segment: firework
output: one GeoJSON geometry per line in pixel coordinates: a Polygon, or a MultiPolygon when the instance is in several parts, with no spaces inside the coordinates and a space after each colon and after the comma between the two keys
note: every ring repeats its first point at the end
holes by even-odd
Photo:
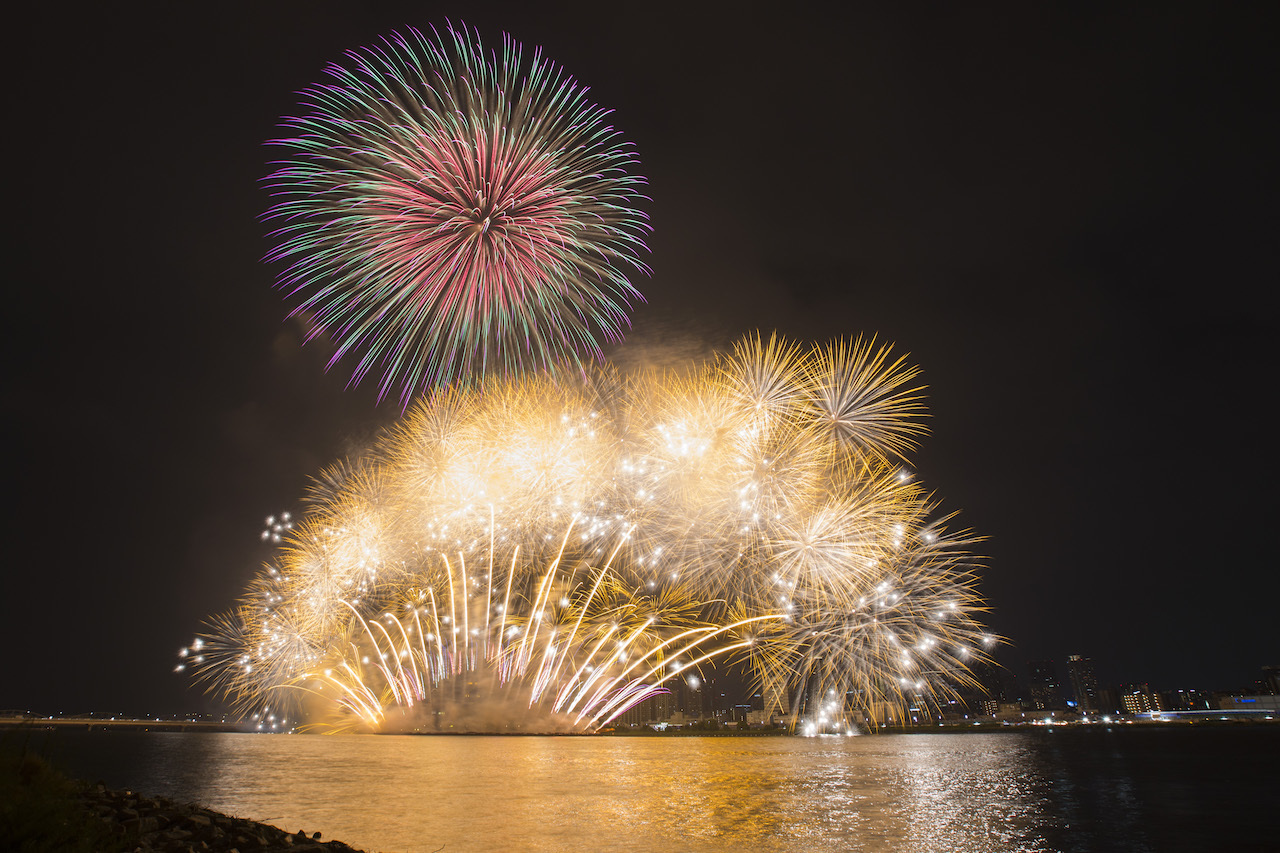
{"type": "Polygon", "coordinates": [[[900,458],[924,429],[916,372],[870,341],[807,348],[776,339],[750,338],[718,361],[687,371],[622,374],[604,370],[573,384],[542,376],[494,378],[474,387],[439,390],[418,403],[364,455],[326,470],[279,552],[240,604],[203,639],[198,671],[245,710],[270,706],[332,726],[378,729],[458,718],[488,707],[511,724],[593,730],[707,661],[724,658],[748,665],[771,702],[796,717],[826,706],[831,693],[843,711],[874,721],[898,719],[908,702],[938,702],[969,682],[968,666],[985,658],[971,534],[955,530],[900,458]]]}
{"type": "Polygon", "coordinates": [[[276,199],[266,216],[280,222],[270,259],[288,262],[278,282],[312,323],[312,336],[328,334],[337,346],[330,365],[349,354],[357,358],[353,382],[380,370],[380,398],[398,386],[404,402],[421,389],[477,374],[581,364],[583,356],[600,356],[598,338],[618,339],[628,322],[626,310],[640,295],[627,276],[647,270],[640,259],[649,228],[641,208],[643,179],[632,174],[637,156],[579,84],[535,50],[531,59],[507,36],[499,54],[487,51],[476,34],[450,27],[445,32],[392,34],[379,46],[348,52],[348,64],[328,67],[329,82],[304,91],[301,115],[284,120],[286,158],[268,180],[276,199]]]}

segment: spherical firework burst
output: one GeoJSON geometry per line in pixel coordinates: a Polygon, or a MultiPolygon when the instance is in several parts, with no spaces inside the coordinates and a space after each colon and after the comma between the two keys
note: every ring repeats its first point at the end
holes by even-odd
{"type": "Polygon", "coordinates": [[[507,36],[498,55],[485,50],[477,34],[450,27],[445,32],[393,34],[378,46],[349,52],[347,65],[329,67],[330,82],[305,91],[301,115],[283,121],[289,136],[276,142],[289,156],[268,179],[277,200],[266,215],[281,222],[270,258],[289,262],[279,281],[313,322],[313,335],[328,334],[337,346],[330,365],[349,353],[358,358],[353,381],[380,369],[380,398],[398,385],[404,403],[419,389],[480,373],[505,373],[579,363],[584,355],[599,355],[598,335],[616,340],[628,322],[626,310],[639,295],[627,276],[646,269],[640,259],[648,222],[641,210],[643,178],[630,174],[637,156],[579,84],[535,50],[531,59],[507,36]]]}
{"type": "Polygon", "coordinates": [[[770,702],[793,716],[831,712],[829,695],[861,721],[899,720],[907,703],[936,701],[971,683],[967,666],[985,659],[971,535],[954,531],[900,459],[924,428],[915,372],[869,341],[809,348],[752,337],[715,363],[683,372],[599,373],[579,383],[559,383],[546,376],[496,378],[473,388],[439,390],[414,407],[365,454],[325,471],[306,512],[240,606],[203,639],[197,669],[245,710],[266,705],[339,728],[410,726],[425,706],[434,720],[483,716],[482,725],[597,729],[687,671],[719,657],[745,662],[770,702]]]}

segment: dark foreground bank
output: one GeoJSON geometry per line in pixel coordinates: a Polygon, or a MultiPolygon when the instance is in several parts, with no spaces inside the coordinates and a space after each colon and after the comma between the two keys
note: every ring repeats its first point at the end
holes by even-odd
{"type": "Polygon", "coordinates": [[[3,779],[0,783],[0,837],[14,851],[77,851],[111,853],[115,851],[140,851],[147,853],[274,853],[278,851],[327,851],[331,853],[361,853],[340,841],[323,841],[319,831],[310,834],[301,829],[293,833],[273,826],[222,814],[195,805],[74,781],[57,772],[37,755],[5,755],[3,779]]]}

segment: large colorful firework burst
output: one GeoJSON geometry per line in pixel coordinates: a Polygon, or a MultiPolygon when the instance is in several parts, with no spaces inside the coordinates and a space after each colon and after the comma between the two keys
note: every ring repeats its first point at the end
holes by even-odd
{"type": "Polygon", "coordinates": [[[304,91],[301,115],[283,121],[288,137],[276,141],[288,156],[268,180],[277,200],[266,216],[281,222],[271,259],[288,261],[279,284],[298,300],[294,312],[310,316],[314,335],[329,334],[336,346],[330,366],[350,353],[358,359],[352,381],[380,369],[380,398],[398,386],[403,403],[421,389],[479,374],[555,368],[600,354],[597,336],[619,339],[632,301],[641,298],[627,275],[647,270],[640,259],[649,225],[641,209],[643,179],[630,173],[636,163],[635,151],[607,121],[609,113],[588,100],[586,90],[536,50],[530,60],[510,37],[504,37],[501,54],[486,51],[477,33],[451,27],[428,36],[414,29],[387,37],[381,45],[348,52],[349,64],[328,67],[329,82],[304,91]]]}
{"type": "Polygon", "coordinates": [[[859,720],[899,719],[908,702],[938,702],[971,682],[968,666],[986,658],[970,533],[952,531],[903,459],[923,432],[917,370],[868,340],[807,348],[778,339],[750,337],[714,363],[682,370],[618,374],[605,368],[573,384],[540,375],[494,379],[475,387],[438,390],[415,406],[364,454],[333,467],[318,479],[308,509],[235,611],[221,618],[186,656],[212,686],[247,710],[268,706],[333,726],[388,727],[429,708],[436,718],[487,709],[507,721],[480,725],[597,729],[686,672],[720,656],[748,665],[770,704],[797,716],[829,694],[859,720]]]}

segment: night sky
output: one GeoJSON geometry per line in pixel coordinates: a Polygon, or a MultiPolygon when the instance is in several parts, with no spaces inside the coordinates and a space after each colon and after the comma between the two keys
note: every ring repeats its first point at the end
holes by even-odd
{"type": "Polygon", "coordinates": [[[1028,659],[1092,655],[1104,682],[1145,681],[1157,689],[1242,687],[1280,658],[1276,632],[1280,572],[1270,546],[1277,465],[1266,400],[1275,393],[1277,241],[1274,26],[1245,4],[1107,5],[1057,12],[1032,4],[934,11],[876,8],[822,17],[790,4],[753,16],[739,3],[714,13],[697,4],[276,3],[210,6],[208,14],[58,8],[19,19],[7,35],[18,75],[9,102],[10,224],[7,351],[16,376],[2,397],[11,438],[0,707],[66,713],[105,709],[163,713],[219,707],[171,669],[205,618],[230,607],[269,552],[258,540],[265,515],[298,508],[309,477],[399,416],[397,401],[376,404],[374,387],[345,388],[349,372],[324,373],[326,343],[305,346],[266,264],[267,138],[329,61],[396,28],[466,21],[494,46],[504,31],[544,51],[588,87],[638,149],[652,198],[651,268],[622,360],[655,344],[704,353],[756,328],[811,342],[874,333],[923,367],[932,419],[914,468],[966,525],[989,537],[983,584],[993,630],[1011,641],[998,658],[1021,677],[1028,659]]]}

